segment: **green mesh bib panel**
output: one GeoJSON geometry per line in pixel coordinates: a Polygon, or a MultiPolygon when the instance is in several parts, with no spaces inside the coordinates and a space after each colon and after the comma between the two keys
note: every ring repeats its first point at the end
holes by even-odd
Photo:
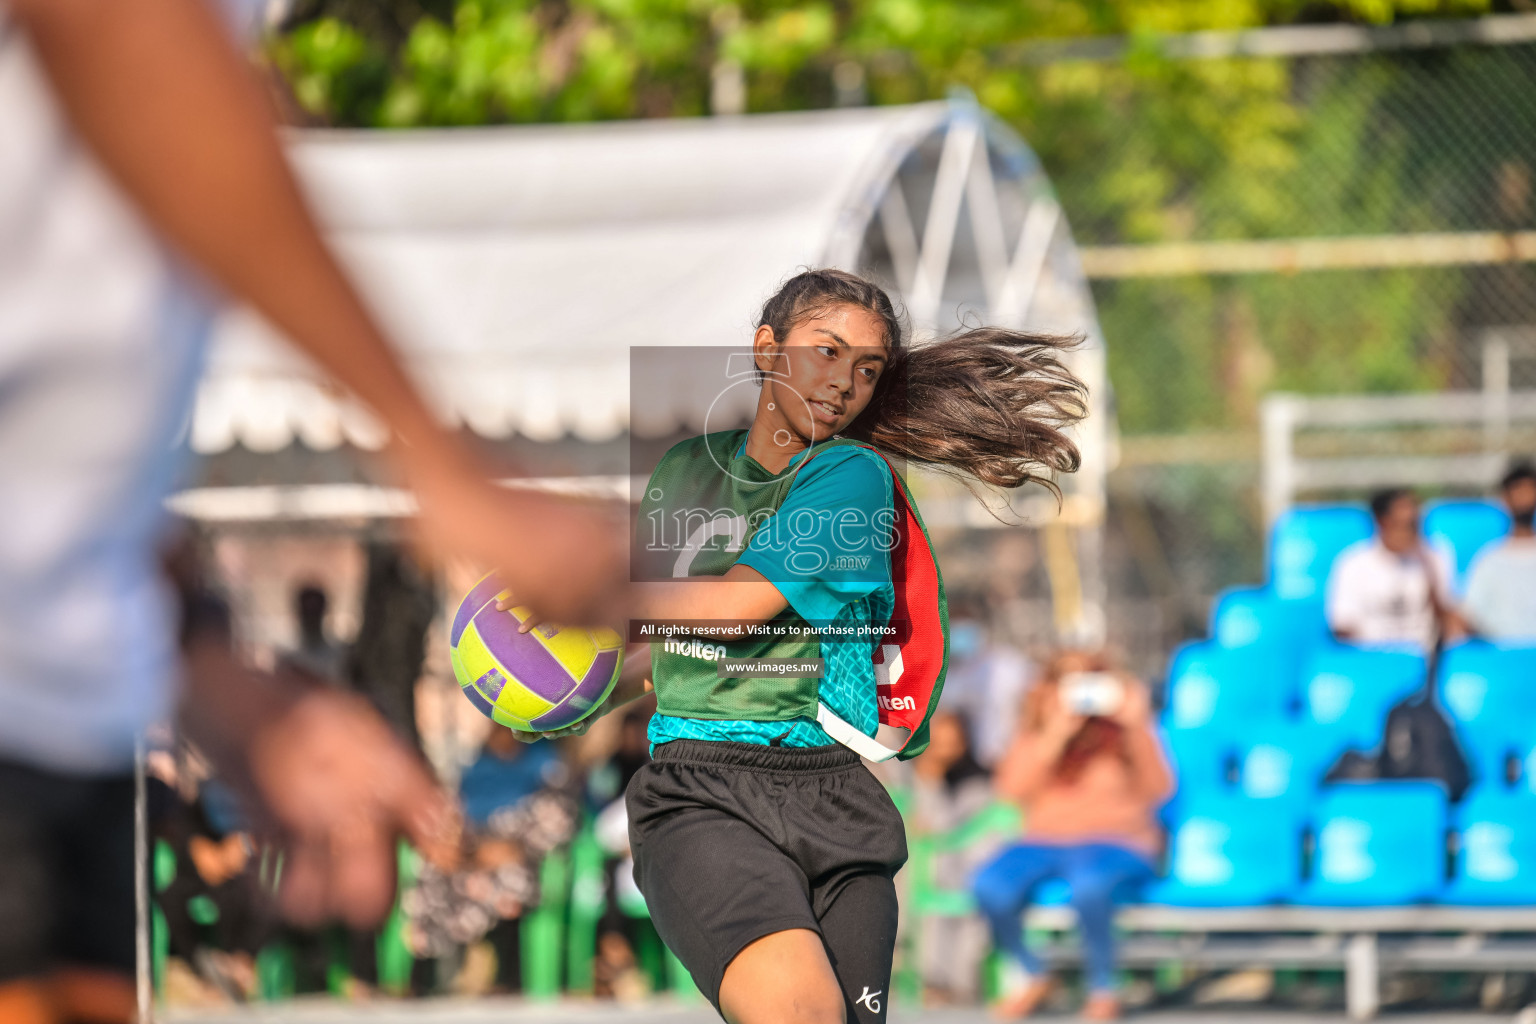
{"type": "MultiPolygon", "coordinates": [[[[734,640],[693,637],[653,640],[653,679],[659,712],[671,716],[712,720],[783,721],[804,716],[817,720],[832,737],[872,759],[915,756],[927,745],[927,720],[938,703],[947,661],[947,611],[936,559],[904,480],[892,467],[896,508],[891,565],[897,600],[890,625],[897,632],[876,647],[875,668],[881,723],[908,733],[898,748],[880,745],[838,718],[818,700],[819,679],[718,677],[717,658],[822,658],[822,641],[804,634],[809,625],[790,607],[769,623],[770,634],[734,640]]],[[[785,472],[774,476],[750,458],[734,458],[747,432],[739,430],[701,436],[678,444],[668,451],[652,474],[641,503],[635,542],[636,569],[641,580],[724,574],[744,552],[756,532],[782,505],[799,471],[820,452],[837,445],[870,445],[838,437],[817,445],[785,472]]]]}

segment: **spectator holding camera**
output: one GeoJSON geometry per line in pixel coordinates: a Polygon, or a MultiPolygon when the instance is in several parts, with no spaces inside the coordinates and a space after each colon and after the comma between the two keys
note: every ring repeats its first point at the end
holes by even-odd
{"type": "Polygon", "coordinates": [[[1040,1007],[1053,991],[1054,981],[1024,943],[1021,916],[1039,885],[1054,878],[1065,882],[1083,934],[1088,1000],[1082,1013],[1087,1020],[1118,1019],[1112,922],[1116,901],[1134,887],[1152,878],[1162,839],[1155,812],[1173,793],[1174,779],[1153,728],[1148,691],[1137,679],[1111,669],[1103,656],[1073,652],[1056,657],[1025,699],[1019,732],[995,772],[995,786],[1001,795],[1019,802],[1026,814],[1026,830],[1020,842],[1006,849],[977,873],[973,888],[998,948],[1015,958],[1027,974],[1027,984],[997,1005],[1000,1018],[1021,1019],[1040,1007]]]}

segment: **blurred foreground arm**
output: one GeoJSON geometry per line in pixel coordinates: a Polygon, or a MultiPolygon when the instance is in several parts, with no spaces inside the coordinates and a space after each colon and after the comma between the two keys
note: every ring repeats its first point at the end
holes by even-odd
{"type": "Polygon", "coordinates": [[[539,495],[510,495],[488,483],[485,468],[437,425],[375,323],[322,241],[279,146],[265,98],[213,11],[201,0],[8,0],[12,15],[29,39],[75,129],[152,226],[231,292],[253,306],[373,408],[400,439],[392,452],[421,502],[424,526],[432,545],[498,568],[534,608],[567,622],[611,618],[621,607],[622,539],[628,530],[587,509],[539,495]]]}
{"type": "Polygon", "coordinates": [[[458,818],[455,805],[420,760],[362,698],[332,690],[309,687],[240,665],[219,630],[192,629],[185,641],[186,682],[182,720],[188,735],[214,760],[220,775],[246,794],[258,831],[278,841],[284,852],[279,901],[287,918],[311,926],[336,917],[359,929],[378,924],[387,915],[396,895],[396,842],[403,837],[439,866],[450,867],[458,849],[458,818]]]}
{"type": "Polygon", "coordinates": [[[227,288],[257,308],[381,414],[407,445],[438,445],[438,429],[369,316],[321,240],[277,142],[266,100],[209,2],[199,0],[9,0],[15,18],[28,35],[73,126],[154,228],[227,288]]]}

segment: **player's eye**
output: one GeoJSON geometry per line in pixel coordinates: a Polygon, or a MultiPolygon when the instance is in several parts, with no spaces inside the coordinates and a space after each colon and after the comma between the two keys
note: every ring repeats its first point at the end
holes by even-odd
{"type": "Polygon", "coordinates": [[[868,380],[874,380],[878,376],[878,372],[875,368],[866,366],[860,368],[862,373],[865,375],[868,380]]]}
{"type": "Polygon", "coordinates": [[[817,350],[831,357],[835,356],[835,351],[832,346],[822,345],[824,346],[817,346],[817,350]]]}

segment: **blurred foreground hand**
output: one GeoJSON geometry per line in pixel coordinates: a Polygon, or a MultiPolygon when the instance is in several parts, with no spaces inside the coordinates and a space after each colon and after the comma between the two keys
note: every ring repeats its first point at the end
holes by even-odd
{"type": "Polygon", "coordinates": [[[219,637],[193,639],[186,652],[187,684],[182,718],[189,735],[213,760],[220,774],[244,794],[257,834],[278,844],[284,852],[278,901],[286,918],[306,927],[337,918],[358,929],[379,924],[388,913],[397,894],[397,842],[405,838],[433,863],[451,870],[459,850],[460,819],[455,800],[438,784],[427,765],[391,729],[368,703],[355,695],[305,686],[242,666],[219,637]]]}
{"type": "Polygon", "coordinates": [[[396,895],[396,839],[406,837],[429,861],[451,868],[458,849],[458,815],[453,802],[414,754],[364,700],[334,691],[311,691],[255,730],[248,747],[247,771],[253,793],[285,851],[279,896],[284,916],[297,923],[312,925],[334,917],[360,929],[380,923],[389,912],[396,895]]]}

